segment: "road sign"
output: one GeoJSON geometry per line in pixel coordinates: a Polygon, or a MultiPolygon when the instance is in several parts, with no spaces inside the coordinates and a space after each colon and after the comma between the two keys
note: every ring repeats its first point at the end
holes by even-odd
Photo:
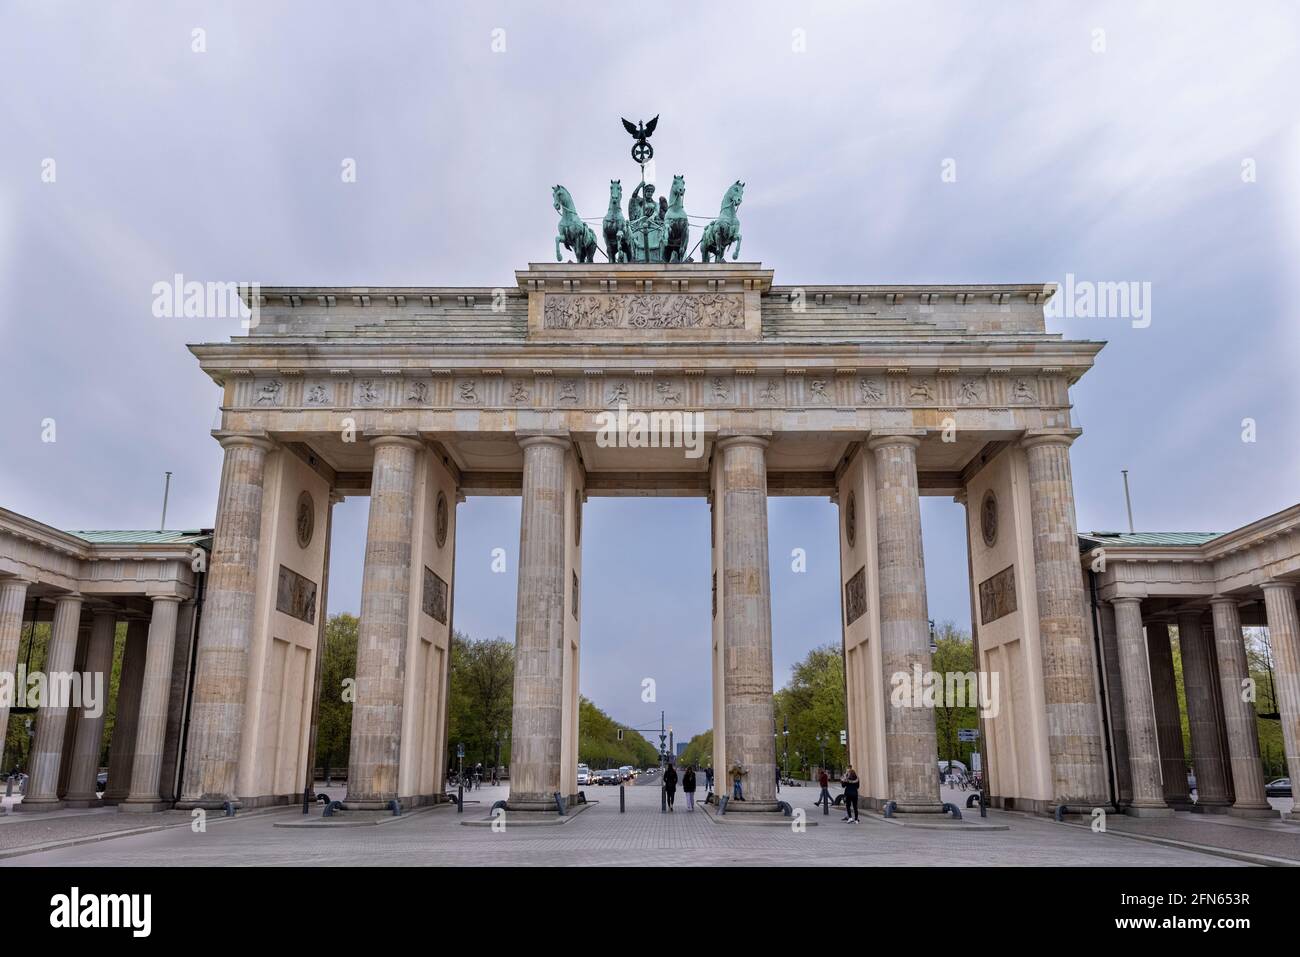
{"type": "Polygon", "coordinates": [[[465,749],[463,743],[458,743],[457,748],[457,757],[463,759],[465,754],[465,749]]]}
{"type": "Polygon", "coordinates": [[[847,734],[845,729],[841,729],[839,733],[839,741],[841,746],[847,745],[847,734]]]}
{"type": "Polygon", "coordinates": [[[958,729],[958,740],[961,742],[973,742],[977,741],[979,737],[979,733],[978,729],[958,729]]]}

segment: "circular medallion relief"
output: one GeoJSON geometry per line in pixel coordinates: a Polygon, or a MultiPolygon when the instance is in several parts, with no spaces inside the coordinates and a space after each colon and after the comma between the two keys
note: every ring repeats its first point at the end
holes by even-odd
{"type": "Polygon", "coordinates": [[[996,497],[992,490],[987,490],[982,501],[980,515],[980,524],[983,540],[986,546],[991,547],[996,543],[998,528],[998,507],[996,497]]]}
{"type": "Polygon", "coordinates": [[[854,547],[855,543],[856,529],[856,501],[854,492],[850,490],[847,500],[845,511],[845,536],[849,547],[854,547]]]}
{"type": "Polygon", "coordinates": [[[581,536],[582,506],[581,490],[574,489],[574,526],[575,546],[580,545],[581,536]]]}
{"type": "Polygon", "coordinates": [[[304,490],[298,498],[296,509],[296,533],[299,546],[305,549],[310,545],[314,533],[315,513],[314,501],[310,493],[304,490]]]}
{"type": "Polygon", "coordinates": [[[441,549],[445,545],[448,533],[448,506],[444,492],[439,491],[436,501],[435,512],[435,533],[437,546],[441,549]]]}

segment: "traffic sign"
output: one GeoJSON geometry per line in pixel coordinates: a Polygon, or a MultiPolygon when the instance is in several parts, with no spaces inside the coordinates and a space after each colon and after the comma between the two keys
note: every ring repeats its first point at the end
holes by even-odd
{"type": "Polygon", "coordinates": [[[979,736],[979,729],[958,729],[958,740],[961,742],[974,742],[978,740],[979,736]]]}

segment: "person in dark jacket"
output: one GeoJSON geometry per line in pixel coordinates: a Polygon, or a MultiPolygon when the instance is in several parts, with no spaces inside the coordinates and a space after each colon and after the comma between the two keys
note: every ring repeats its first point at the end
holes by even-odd
{"type": "Polygon", "coordinates": [[[663,777],[663,786],[666,796],[667,807],[669,812],[673,812],[675,794],[678,777],[676,770],[670,762],[665,771],[663,777]]]}
{"type": "Polygon", "coordinates": [[[859,823],[858,808],[859,778],[852,766],[849,764],[842,779],[844,790],[844,798],[846,809],[846,815],[842,820],[847,822],[859,823]]]}
{"type": "Polygon", "coordinates": [[[826,770],[823,768],[819,770],[818,781],[821,791],[815,806],[830,805],[831,801],[831,797],[829,793],[829,776],[826,770]]]}
{"type": "Polygon", "coordinates": [[[682,789],[686,799],[686,804],[689,811],[693,812],[694,808],[694,795],[696,788],[696,773],[693,766],[688,766],[682,777],[682,789]]]}

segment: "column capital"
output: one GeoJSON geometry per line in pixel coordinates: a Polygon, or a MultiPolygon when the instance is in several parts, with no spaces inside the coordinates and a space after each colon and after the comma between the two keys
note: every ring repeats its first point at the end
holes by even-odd
{"type": "Polygon", "coordinates": [[[902,430],[891,432],[872,432],[868,437],[865,444],[868,450],[873,452],[880,448],[891,446],[908,446],[916,450],[926,433],[924,430],[902,430]]]}
{"type": "Polygon", "coordinates": [[[71,591],[52,596],[56,604],[74,601],[80,603],[84,601],[84,597],[82,593],[75,591],[71,591]]]}
{"type": "Polygon", "coordinates": [[[1022,448],[1027,449],[1045,445],[1056,445],[1068,447],[1082,434],[1082,429],[1069,429],[1065,430],[1038,430],[1026,431],[1022,436],[1019,443],[1022,448]]]}
{"type": "Polygon", "coordinates": [[[1140,607],[1143,598],[1138,596],[1129,596],[1118,596],[1108,599],[1112,605],[1128,605],[1132,604],[1140,607]]]}
{"type": "Polygon", "coordinates": [[[744,433],[732,433],[720,432],[716,442],[716,447],[720,450],[738,446],[750,446],[765,449],[769,446],[771,433],[756,432],[744,433]]]}
{"type": "Polygon", "coordinates": [[[525,449],[537,445],[552,445],[568,450],[572,445],[572,440],[567,432],[539,432],[528,431],[524,432],[516,432],[516,438],[521,448],[525,449]]]}
{"type": "Polygon", "coordinates": [[[370,447],[377,449],[388,446],[400,446],[419,451],[424,450],[425,444],[413,435],[399,434],[394,433],[373,436],[369,440],[370,447]]]}
{"type": "Polygon", "coordinates": [[[147,595],[155,605],[161,602],[174,602],[178,604],[185,600],[183,596],[167,594],[147,595]]]}
{"type": "Polygon", "coordinates": [[[93,618],[99,618],[110,617],[116,620],[120,615],[120,609],[110,606],[101,606],[99,607],[92,607],[90,610],[93,618]]]}
{"type": "Polygon", "coordinates": [[[232,432],[221,430],[213,430],[212,435],[224,449],[243,446],[257,448],[264,452],[270,452],[274,447],[274,442],[265,434],[232,432]]]}
{"type": "Polygon", "coordinates": [[[1295,582],[1280,580],[1271,580],[1261,584],[1261,588],[1266,592],[1270,590],[1284,591],[1294,593],[1296,586],[1295,582]]]}
{"type": "Polygon", "coordinates": [[[1221,595],[1214,595],[1209,598],[1209,603],[1211,606],[1218,605],[1231,605],[1235,607],[1239,606],[1239,601],[1236,597],[1221,595]]]}

